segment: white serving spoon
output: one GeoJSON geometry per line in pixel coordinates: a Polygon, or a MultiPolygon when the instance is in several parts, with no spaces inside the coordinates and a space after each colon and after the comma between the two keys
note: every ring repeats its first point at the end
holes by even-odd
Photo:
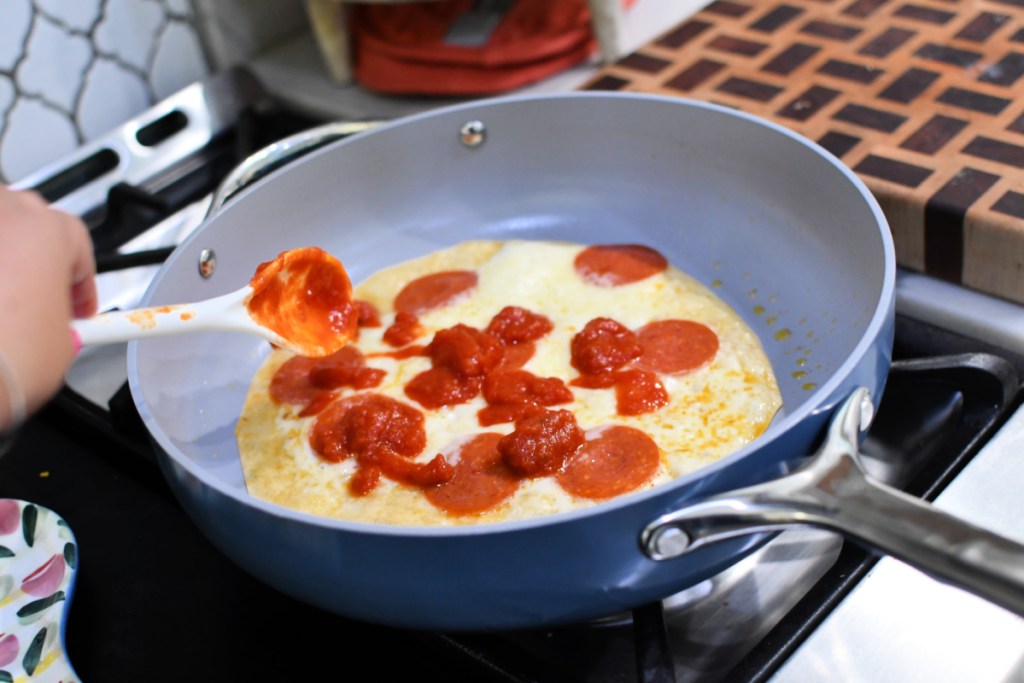
{"type": "Polygon", "coordinates": [[[104,313],[72,323],[72,329],[83,346],[115,343],[155,336],[204,331],[237,331],[261,336],[277,346],[307,357],[326,356],[340,349],[354,338],[358,328],[358,307],[353,303],[350,279],[340,261],[315,246],[282,252],[276,259],[260,265],[249,284],[231,293],[199,302],[104,313]]]}

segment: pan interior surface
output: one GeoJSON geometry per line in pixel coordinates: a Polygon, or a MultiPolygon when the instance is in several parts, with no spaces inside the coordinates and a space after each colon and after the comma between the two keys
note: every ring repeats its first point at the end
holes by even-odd
{"type": "MultiPolygon", "coordinates": [[[[887,225],[867,190],[842,164],[808,142],[773,125],[712,105],[652,96],[579,93],[570,95],[492,100],[419,115],[320,149],[246,190],[177,249],[154,280],[143,304],[156,305],[193,301],[232,291],[249,280],[257,264],[291,248],[318,245],[342,259],[354,282],[389,265],[470,239],[544,239],[585,243],[641,243],[658,249],[674,264],[706,285],[741,315],[760,338],[777,377],[785,407],[764,438],[792,426],[816,408],[861,359],[890,309],[895,267],[887,225]],[[469,121],[482,121],[487,131],[483,145],[466,147],[458,132],[469,121]],[[199,253],[207,248],[216,252],[218,270],[207,280],[198,274],[199,253]]],[[[129,348],[129,377],[133,395],[147,428],[170,459],[204,484],[256,507],[265,505],[246,496],[234,430],[251,378],[269,350],[265,342],[241,335],[212,333],[134,342],[129,348]]]]}

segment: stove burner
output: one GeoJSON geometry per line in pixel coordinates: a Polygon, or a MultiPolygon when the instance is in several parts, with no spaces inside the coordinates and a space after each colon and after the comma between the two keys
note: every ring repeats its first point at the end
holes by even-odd
{"type": "MultiPolygon", "coordinates": [[[[713,592],[708,590],[714,579],[659,604],[638,608],[629,619],[610,624],[560,628],[548,631],[503,634],[500,649],[489,639],[458,637],[455,646],[501,670],[508,680],[524,679],[582,681],[629,680],[634,663],[639,667],[636,681],[765,681],[876,563],[878,556],[827,532],[796,530],[791,543],[766,546],[759,561],[786,566],[787,581],[779,586],[763,580],[747,567],[735,567],[724,572],[713,592]],[[778,603],[791,602],[781,614],[774,611],[778,603]],[[802,571],[796,559],[813,562],[802,571]],[[660,642],[667,631],[668,656],[660,642]],[[544,677],[556,665],[555,676],[544,677]]],[[[895,360],[883,399],[861,452],[872,475],[931,501],[1002,424],[1017,404],[1018,377],[1010,362],[985,353],[895,360]]]]}
{"type": "MultiPolygon", "coordinates": [[[[711,592],[712,580],[661,603],[647,605],[600,622],[535,631],[494,634],[419,634],[438,663],[470,672],[474,681],[608,681],[765,681],[876,563],[878,557],[827,532],[795,530],[784,544],[767,545],[757,563],[780,566],[786,572],[780,585],[763,581],[749,565],[730,568],[711,592]],[[806,569],[779,552],[797,552],[796,560],[810,562],[806,569]],[[715,643],[703,640],[714,631],[715,643]],[[713,627],[728,622],[728,629],[713,627]]],[[[926,499],[932,499],[1001,424],[1016,404],[1017,375],[1010,363],[986,353],[895,360],[885,394],[863,448],[864,461],[873,475],[926,499]]],[[[163,496],[169,495],[126,384],[112,399],[108,416],[93,414],[91,427],[59,400],[43,414],[48,424],[79,443],[93,443],[92,454],[163,496]]],[[[229,586],[234,569],[222,569],[216,580],[229,586]]],[[[296,616],[306,608],[294,605],[296,616]]]]}

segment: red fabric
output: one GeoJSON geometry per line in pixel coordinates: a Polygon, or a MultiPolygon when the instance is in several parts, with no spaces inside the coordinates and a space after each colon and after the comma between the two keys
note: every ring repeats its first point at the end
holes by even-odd
{"type": "Polygon", "coordinates": [[[597,49],[590,23],[590,14],[585,0],[520,0],[506,13],[484,46],[468,47],[445,44],[444,38],[453,22],[473,5],[473,0],[447,0],[430,3],[353,5],[350,23],[355,51],[355,77],[368,89],[392,93],[450,95],[492,94],[517,88],[553,75],[587,59],[597,49]]]}

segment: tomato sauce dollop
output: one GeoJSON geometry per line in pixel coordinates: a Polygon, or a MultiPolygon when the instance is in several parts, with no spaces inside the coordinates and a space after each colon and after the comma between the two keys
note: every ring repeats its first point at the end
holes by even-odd
{"type": "Polygon", "coordinates": [[[253,320],[274,332],[298,349],[306,356],[326,356],[336,351],[357,336],[361,308],[353,301],[351,283],[342,263],[326,252],[314,246],[282,252],[275,260],[260,264],[249,284],[252,291],[246,301],[246,307],[253,320]]]}
{"type": "Polygon", "coordinates": [[[433,409],[468,402],[480,394],[486,372],[498,365],[502,359],[503,351],[501,344],[495,337],[475,328],[462,324],[450,328],[439,330],[424,351],[431,359],[432,367],[412,378],[405,387],[405,394],[426,408],[433,409]]]}
{"type": "Polygon", "coordinates": [[[583,329],[574,336],[571,342],[571,362],[574,368],[585,374],[595,375],[615,370],[641,355],[642,349],[636,334],[620,323],[612,319],[601,317],[589,321],[583,329]]]}
{"type": "Polygon", "coordinates": [[[643,370],[631,369],[621,370],[641,355],[643,350],[637,335],[622,324],[609,318],[595,318],[573,337],[571,344],[571,363],[582,375],[571,381],[571,385],[589,389],[615,388],[617,413],[624,415],[636,415],[654,411],[668,403],[668,394],[655,373],[643,370]]]}
{"type": "Polygon", "coordinates": [[[315,452],[327,461],[337,462],[364,454],[375,447],[382,446],[405,457],[415,457],[426,447],[426,437],[423,413],[409,405],[380,394],[366,393],[351,396],[336,401],[318,416],[310,434],[310,444],[315,452]]]}
{"type": "Polygon", "coordinates": [[[423,328],[415,314],[403,311],[397,313],[394,321],[385,331],[382,338],[384,342],[391,346],[398,347],[405,346],[421,336],[424,332],[423,328]]]}
{"type": "Polygon", "coordinates": [[[483,381],[481,377],[460,375],[448,367],[433,367],[413,377],[406,385],[404,391],[407,396],[426,408],[433,409],[467,403],[480,394],[483,381]]]}
{"type": "MultiPolygon", "coordinates": [[[[304,414],[318,414],[309,436],[314,453],[331,463],[354,457],[358,466],[348,485],[356,496],[373,492],[383,476],[406,486],[420,487],[432,505],[454,515],[477,514],[493,508],[513,495],[524,479],[551,475],[572,495],[598,500],[633,490],[648,481],[659,465],[659,449],[650,437],[638,430],[618,425],[606,426],[586,436],[571,411],[553,408],[574,401],[572,390],[558,377],[540,377],[522,368],[535,351],[535,343],[553,329],[549,319],[525,309],[511,306],[502,309],[483,330],[462,324],[437,331],[427,345],[410,343],[422,334],[416,313],[399,312],[391,329],[395,351],[378,354],[399,357],[419,355],[429,358],[432,366],[406,383],[405,394],[426,410],[465,403],[482,394],[487,404],[477,413],[480,425],[514,422],[514,429],[507,435],[485,432],[458,443],[450,453],[451,463],[441,453],[426,461],[418,457],[426,446],[425,417],[419,408],[379,394],[365,393],[338,398],[339,388],[364,389],[379,385],[385,371],[366,367],[363,354],[350,346],[324,359],[294,358],[282,365],[270,384],[274,401],[304,405],[304,414]]],[[[614,389],[619,414],[634,415],[656,410],[669,400],[658,374],[681,372],[706,362],[717,350],[717,338],[707,327],[688,321],[657,321],[634,332],[611,318],[595,318],[573,337],[570,347],[571,363],[581,374],[569,384],[592,389],[614,389]]]]}
{"type": "Polygon", "coordinates": [[[543,337],[553,329],[553,324],[547,317],[517,306],[507,306],[492,318],[486,330],[490,334],[501,340],[505,345],[516,345],[526,342],[533,342],[543,337]]]}
{"type": "Polygon", "coordinates": [[[512,369],[488,374],[483,384],[483,394],[489,405],[478,411],[478,419],[482,427],[505,422],[513,422],[541,411],[543,407],[569,403],[574,400],[574,396],[562,380],[556,377],[540,377],[522,369],[512,369]]]}
{"type": "Polygon", "coordinates": [[[500,363],[503,354],[502,343],[491,334],[464,324],[459,324],[450,328],[439,330],[426,349],[435,367],[447,367],[458,374],[469,377],[480,377],[500,363]]]}
{"type": "MultiPolygon", "coordinates": [[[[519,333],[512,336],[523,340],[521,344],[507,345],[495,334],[463,324],[437,331],[423,352],[431,358],[432,367],[413,377],[405,386],[405,394],[424,407],[430,409],[466,403],[479,396],[487,376],[492,372],[512,370],[522,366],[533,352],[532,342],[524,340],[540,338],[546,331],[537,333],[537,326],[528,334],[519,333]]],[[[487,328],[495,328],[494,320],[500,319],[500,312],[487,328]]]]}
{"type": "Polygon", "coordinates": [[[357,472],[350,481],[350,490],[357,495],[366,495],[377,486],[381,473],[401,483],[418,486],[437,485],[453,477],[454,472],[440,454],[424,464],[410,460],[423,451],[427,442],[422,411],[384,395],[368,393],[355,395],[335,401],[318,416],[310,433],[310,444],[315,453],[329,462],[337,462],[354,457],[357,461],[357,472]]]}
{"type": "Polygon", "coordinates": [[[653,412],[666,405],[669,400],[669,396],[661,381],[656,374],[645,370],[633,369],[615,373],[615,388],[617,412],[622,415],[638,415],[653,412]]]}
{"type": "Polygon", "coordinates": [[[568,458],[582,446],[585,439],[584,432],[580,429],[572,412],[567,410],[547,410],[527,417],[517,422],[515,430],[499,439],[498,449],[507,465],[515,472],[526,477],[550,476],[560,470],[568,458]]]}
{"type": "Polygon", "coordinates": [[[714,331],[697,321],[672,319],[651,322],[634,332],[618,322],[607,318],[595,318],[573,337],[571,344],[571,363],[582,374],[569,382],[573,386],[590,389],[615,388],[617,413],[624,415],[637,415],[655,411],[668,404],[669,396],[658,374],[674,375],[692,371],[711,361],[717,353],[720,341],[714,331]]]}
{"type": "Polygon", "coordinates": [[[372,328],[381,326],[381,321],[379,312],[375,306],[371,303],[363,300],[355,300],[358,312],[358,325],[361,327],[367,327],[372,328]]]}

